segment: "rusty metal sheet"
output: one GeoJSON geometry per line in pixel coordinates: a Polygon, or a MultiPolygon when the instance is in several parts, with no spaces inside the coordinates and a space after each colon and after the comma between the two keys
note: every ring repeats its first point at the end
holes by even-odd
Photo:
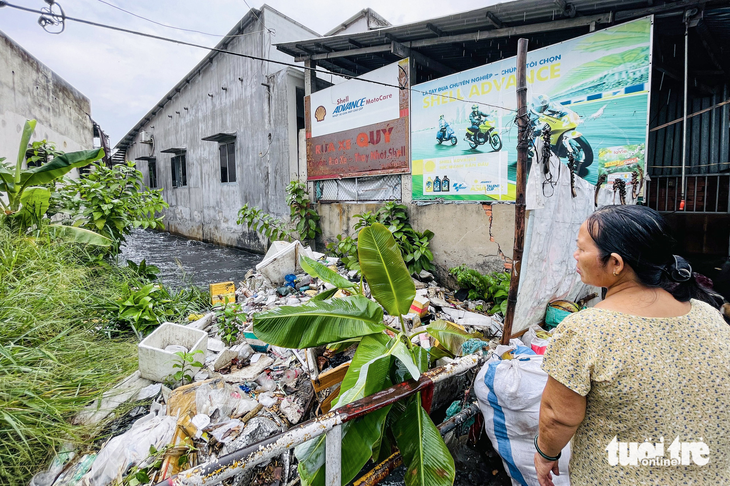
{"type": "Polygon", "coordinates": [[[406,117],[349,130],[306,139],[308,180],[317,180],[391,173],[406,173],[410,172],[408,140],[409,123],[406,117]]]}

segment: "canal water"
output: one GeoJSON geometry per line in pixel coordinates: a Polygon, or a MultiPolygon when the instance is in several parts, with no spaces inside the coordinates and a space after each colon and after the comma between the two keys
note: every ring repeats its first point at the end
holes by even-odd
{"type": "Polygon", "coordinates": [[[160,268],[159,280],[167,286],[176,290],[193,285],[201,287],[207,291],[209,283],[232,281],[238,284],[244,277],[247,271],[252,268],[262,260],[262,255],[234,248],[224,247],[189,239],[164,232],[137,229],[128,236],[117,261],[124,266],[128,259],[137,263],[144,259],[148,265],[154,265],[160,268]]]}

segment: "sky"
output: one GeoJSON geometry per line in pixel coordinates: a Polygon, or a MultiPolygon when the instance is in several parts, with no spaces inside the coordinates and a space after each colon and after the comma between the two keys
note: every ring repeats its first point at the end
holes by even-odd
{"type": "MultiPolygon", "coordinates": [[[[0,6],[0,30],[67,81],[91,100],[92,116],[108,135],[113,146],[181,79],[207,54],[206,50],[174,44],[69,21],[66,22],[65,31],[57,35],[46,33],[38,24],[38,15],[0,6]]],[[[264,2],[255,0],[58,0],[68,16],[213,47],[250,8],[260,8],[264,2]],[[216,35],[214,36],[162,27],[120,11],[111,4],[160,23],[216,35]]],[[[388,0],[304,0],[268,0],[267,4],[322,35],[364,8],[371,8],[395,26],[480,8],[497,2],[493,0],[461,0],[457,3],[438,0],[410,0],[399,2],[388,0]]],[[[37,10],[47,6],[44,0],[9,0],[9,3],[37,10]]]]}

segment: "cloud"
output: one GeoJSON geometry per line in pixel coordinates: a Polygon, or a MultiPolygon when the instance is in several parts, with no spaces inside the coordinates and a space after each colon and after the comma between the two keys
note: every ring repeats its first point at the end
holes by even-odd
{"type": "MultiPolygon", "coordinates": [[[[15,10],[5,7],[0,18],[0,29],[89,98],[92,104],[92,116],[110,136],[113,145],[123,136],[181,79],[206,55],[207,51],[67,21],[65,32],[59,35],[46,34],[38,25],[36,15],[15,10]]],[[[268,5],[319,33],[324,33],[364,8],[370,7],[394,24],[409,23],[485,6],[484,1],[467,0],[454,4],[440,0],[422,0],[415,9],[412,2],[394,2],[390,0],[350,1],[344,9],[341,0],[319,0],[307,2],[304,8],[302,0],[268,0],[268,5]]],[[[162,0],[135,3],[118,0],[104,0],[159,22],[209,33],[226,34],[249,9],[243,0],[218,0],[214,2],[202,2],[198,0],[162,0]]],[[[97,0],[58,0],[69,16],[214,47],[220,38],[158,26],[115,9],[97,0]]],[[[40,0],[24,2],[28,8],[40,8],[46,5],[40,0]]],[[[263,2],[248,0],[250,7],[260,8],[263,2]]]]}

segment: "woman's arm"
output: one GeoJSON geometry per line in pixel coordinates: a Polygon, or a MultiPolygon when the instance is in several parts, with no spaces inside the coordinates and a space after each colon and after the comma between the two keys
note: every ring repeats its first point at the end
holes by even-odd
{"type": "MultiPolygon", "coordinates": [[[[556,457],[569,441],[585,417],[586,403],[586,398],[573,391],[549,376],[542,397],[539,421],[539,433],[537,444],[540,450],[546,455],[556,457]]],[[[558,461],[548,461],[536,452],[535,457],[535,464],[539,481],[541,486],[553,486],[551,472],[559,474],[558,461]]]]}

